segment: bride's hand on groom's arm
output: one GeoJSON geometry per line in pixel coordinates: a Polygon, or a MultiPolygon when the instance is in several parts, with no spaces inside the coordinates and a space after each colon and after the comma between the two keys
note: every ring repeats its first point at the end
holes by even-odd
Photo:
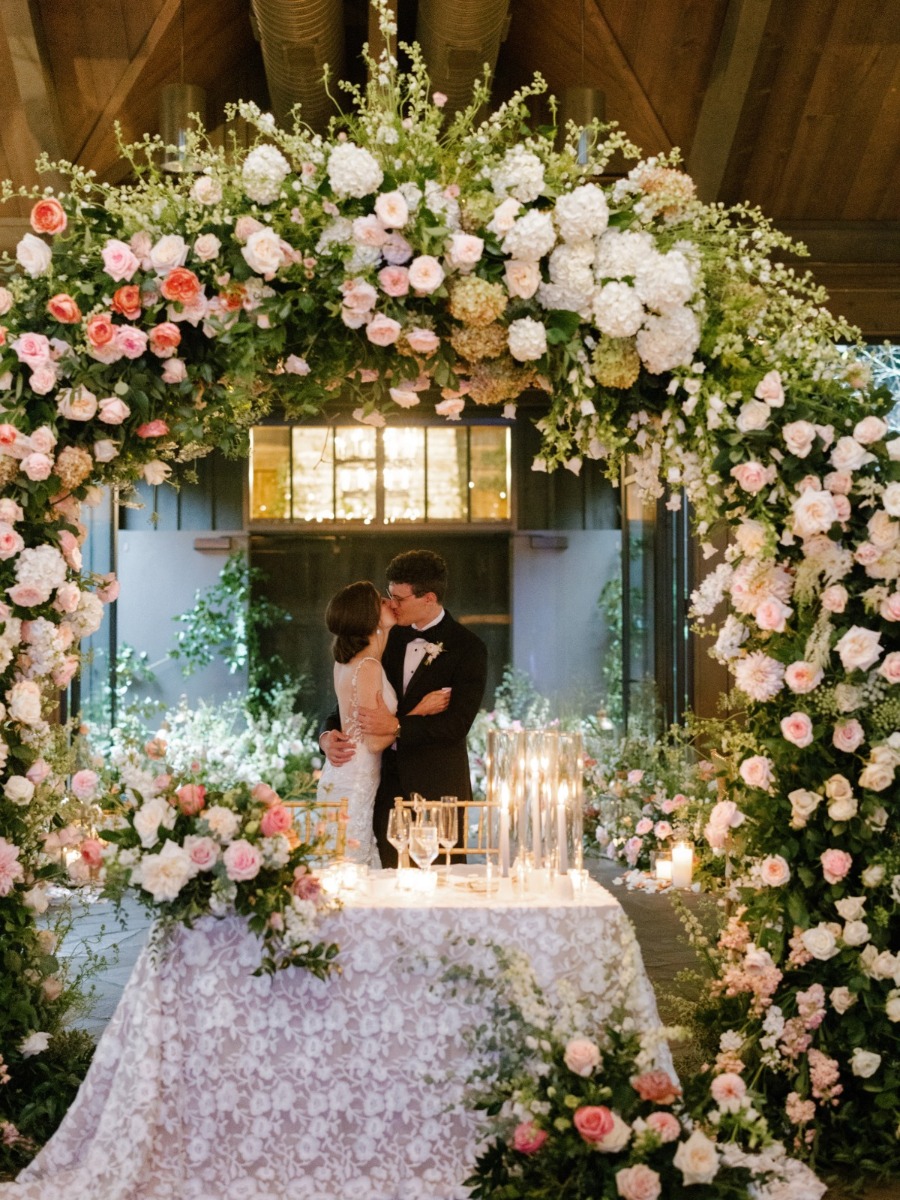
{"type": "Polygon", "coordinates": [[[445,711],[450,702],[451,694],[451,689],[447,688],[427,693],[410,712],[410,715],[420,716],[435,715],[445,711]]]}
{"type": "Polygon", "coordinates": [[[399,722],[397,716],[385,706],[382,693],[378,691],[375,696],[375,707],[359,705],[358,714],[358,720],[360,728],[363,734],[381,738],[389,736],[392,741],[398,731],[399,722]]]}
{"type": "Polygon", "coordinates": [[[355,745],[351,738],[340,730],[335,729],[326,731],[320,736],[319,743],[321,748],[327,759],[335,766],[339,766],[349,761],[355,753],[355,745]]]}

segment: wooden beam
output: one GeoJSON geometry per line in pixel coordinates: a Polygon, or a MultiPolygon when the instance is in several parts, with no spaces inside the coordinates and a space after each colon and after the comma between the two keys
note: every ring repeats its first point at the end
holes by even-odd
{"type": "MultiPolygon", "coordinates": [[[[46,52],[43,30],[38,21],[36,12],[27,0],[0,0],[0,30],[7,43],[15,86],[18,94],[18,104],[13,104],[14,114],[7,110],[7,119],[20,113],[24,118],[21,152],[33,172],[34,162],[40,152],[45,151],[54,159],[64,158],[65,153],[57,100],[46,52]]],[[[62,179],[47,176],[46,182],[58,185],[62,179]]]]}
{"type": "MultiPolygon", "coordinates": [[[[586,30],[589,54],[604,62],[605,67],[619,76],[627,88],[630,102],[634,105],[635,112],[650,131],[654,144],[643,148],[649,153],[663,152],[672,149],[673,142],[644,88],[631,66],[599,5],[595,3],[588,9],[586,30]],[[599,48],[594,44],[599,40],[599,48]]],[[[627,133],[634,123],[628,113],[608,112],[606,116],[617,121],[627,133]]]]}
{"type": "Polygon", "coordinates": [[[686,162],[687,170],[696,183],[699,197],[708,203],[718,198],[766,28],[772,0],[729,0],[711,76],[699,114],[695,135],[686,162]]]}
{"type": "Polygon", "coordinates": [[[89,135],[75,156],[75,161],[83,167],[97,170],[99,175],[112,164],[103,160],[103,151],[109,142],[114,121],[120,116],[130,94],[139,81],[142,74],[160,42],[164,39],[176,22],[180,19],[182,0],[165,0],[137,53],[130,63],[93,126],[89,135]]]}

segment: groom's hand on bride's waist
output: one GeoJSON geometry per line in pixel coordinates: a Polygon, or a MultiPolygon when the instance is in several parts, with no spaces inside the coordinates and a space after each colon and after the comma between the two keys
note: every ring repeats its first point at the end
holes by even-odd
{"type": "Polygon", "coordinates": [[[350,760],[355,752],[355,745],[351,738],[340,730],[334,729],[323,732],[319,740],[320,747],[332,765],[339,766],[350,760]]]}

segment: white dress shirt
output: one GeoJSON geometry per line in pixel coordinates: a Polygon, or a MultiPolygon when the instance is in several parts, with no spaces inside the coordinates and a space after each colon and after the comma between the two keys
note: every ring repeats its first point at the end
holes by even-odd
{"type": "Polygon", "coordinates": [[[426,625],[420,628],[414,624],[412,627],[418,635],[408,643],[405,650],[403,680],[403,691],[407,689],[414,674],[425,654],[425,649],[428,639],[425,635],[428,630],[435,626],[443,619],[445,610],[441,609],[438,615],[426,625]]]}

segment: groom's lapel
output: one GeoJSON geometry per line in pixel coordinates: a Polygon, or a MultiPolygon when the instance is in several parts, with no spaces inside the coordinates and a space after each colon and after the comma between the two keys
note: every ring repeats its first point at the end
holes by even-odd
{"type": "MultiPolygon", "coordinates": [[[[423,694],[428,690],[426,674],[432,663],[426,663],[427,654],[422,656],[419,663],[403,693],[405,699],[415,692],[423,694]]],[[[441,653],[447,653],[447,634],[450,624],[446,613],[438,625],[428,630],[422,635],[428,642],[444,644],[441,653]]]]}

